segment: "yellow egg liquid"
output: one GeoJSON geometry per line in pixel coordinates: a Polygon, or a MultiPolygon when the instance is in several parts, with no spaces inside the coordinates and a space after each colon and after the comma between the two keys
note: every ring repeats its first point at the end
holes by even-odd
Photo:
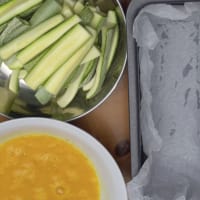
{"type": "Polygon", "coordinates": [[[86,156],[77,148],[71,143],[52,136],[38,134],[36,135],[21,136],[10,140],[0,145],[0,199],[3,200],[100,200],[100,190],[99,181],[95,170],[92,164],[86,156]]]}

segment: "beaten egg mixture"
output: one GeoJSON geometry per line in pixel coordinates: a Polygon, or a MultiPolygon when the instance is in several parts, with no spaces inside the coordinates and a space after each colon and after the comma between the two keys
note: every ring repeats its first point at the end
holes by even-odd
{"type": "Polygon", "coordinates": [[[100,200],[100,192],[99,181],[93,166],[85,155],[80,150],[70,143],[60,139],[51,136],[38,134],[38,135],[21,136],[10,140],[0,145],[0,199],[3,200],[100,200]]]}

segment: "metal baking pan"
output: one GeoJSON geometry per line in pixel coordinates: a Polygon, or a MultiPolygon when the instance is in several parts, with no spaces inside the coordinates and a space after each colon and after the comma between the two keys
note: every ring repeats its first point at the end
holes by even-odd
{"type": "Polygon", "coordinates": [[[193,1],[185,0],[186,1],[180,0],[175,1],[171,0],[133,0],[129,5],[126,16],[127,34],[127,45],[128,65],[129,87],[129,99],[130,121],[130,127],[131,149],[131,163],[132,177],[134,177],[138,172],[145,158],[142,149],[142,141],[141,136],[139,116],[140,100],[140,76],[138,58],[138,48],[135,40],[133,37],[133,33],[132,31],[135,18],[142,8],[150,4],[165,3],[175,5],[180,5],[186,2],[199,2],[200,0],[191,0],[193,1]]]}

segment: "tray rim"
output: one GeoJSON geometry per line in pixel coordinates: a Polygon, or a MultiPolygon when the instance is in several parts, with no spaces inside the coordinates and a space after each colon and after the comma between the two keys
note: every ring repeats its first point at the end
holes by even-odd
{"type": "Polygon", "coordinates": [[[129,117],[130,117],[129,121],[130,133],[131,167],[131,173],[132,177],[135,177],[139,171],[141,167],[143,159],[142,146],[142,141],[140,129],[139,109],[140,107],[140,83],[139,76],[138,53],[138,48],[135,40],[132,35],[132,28],[135,18],[142,9],[147,6],[151,4],[171,4],[175,5],[179,4],[183,4],[187,2],[200,2],[200,0],[132,0],[129,5],[127,10],[126,17],[127,42],[127,56],[128,76],[129,98],[129,113],[130,111],[129,117]]]}

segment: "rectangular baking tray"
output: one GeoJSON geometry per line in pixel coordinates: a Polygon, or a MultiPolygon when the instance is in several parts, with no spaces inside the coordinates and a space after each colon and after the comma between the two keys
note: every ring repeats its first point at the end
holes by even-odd
{"type": "Polygon", "coordinates": [[[150,4],[165,3],[175,5],[181,5],[187,2],[200,2],[200,0],[191,0],[193,1],[185,0],[186,1],[180,0],[153,0],[155,1],[149,0],[132,0],[128,8],[126,16],[127,38],[127,44],[128,66],[129,89],[129,100],[130,122],[130,132],[131,154],[131,171],[132,177],[136,176],[141,166],[145,159],[145,156],[142,150],[142,141],[140,127],[139,111],[140,105],[140,76],[138,58],[138,48],[135,40],[133,37],[133,24],[136,16],[137,16],[141,9],[150,4]]]}

